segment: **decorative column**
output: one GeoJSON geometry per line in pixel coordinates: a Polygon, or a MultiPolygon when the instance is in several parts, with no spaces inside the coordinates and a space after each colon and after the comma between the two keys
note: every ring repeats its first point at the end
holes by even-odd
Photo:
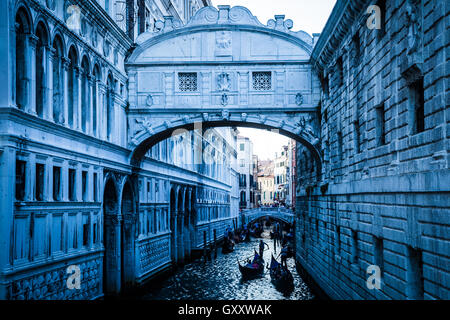
{"type": "Polygon", "coordinates": [[[61,57],[62,69],[63,71],[61,77],[62,75],[62,85],[63,89],[62,96],[62,119],[60,115],[60,118],[64,124],[64,126],[69,127],[69,123],[68,121],[69,117],[68,106],[68,77],[70,76],[68,73],[70,60],[64,57],[61,57]]]}
{"type": "Polygon", "coordinates": [[[26,70],[27,74],[27,79],[29,79],[29,85],[32,87],[27,87],[29,93],[29,97],[26,109],[27,112],[36,115],[36,81],[35,77],[36,73],[36,50],[38,39],[35,35],[31,34],[28,37],[27,53],[26,55],[29,59],[29,65],[26,70]]]}
{"type": "Polygon", "coordinates": [[[97,81],[98,85],[98,94],[97,92],[98,97],[97,114],[98,120],[97,125],[98,137],[102,140],[106,140],[106,132],[105,113],[106,115],[105,109],[106,103],[105,99],[106,89],[105,85],[99,80],[97,81]]]}
{"type": "Polygon", "coordinates": [[[75,73],[74,86],[76,86],[76,95],[74,94],[76,97],[74,105],[74,112],[76,116],[75,115],[74,124],[74,129],[81,131],[82,131],[82,101],[81,96],[82,98],[81,91],[82,82],[81,79],[81,70],[78,66],[73,69],[75,69],[75,73]]]}
{"type": "Polygon", "coordinates": [[[87,89],[89,94],[88,98],[89,108],[88,126],[87,131],[88,134],[93,136],[94,134],[94,130],[93,126],[94,120],[94,114],[93,110],[94,106],[94,99],[96,99],[97,98],[93,96],[94,92],[94,86],[96,86],[96,78],[90,75],[88,77],[88,87],[87,89]]]}
{"type": "Polygon", "coordinates": [[[53,88],[53,64],[58,62],[54,60],[57,59],[56,55],[56,49],[51,47],[46,48],[47,56],[46,54],[47,62],[47,70],[46,74],[47,84],[47,93],[45,101],[44,110],[44,119],[54,122],[55,120],[53,116],[53,107],[54,109],[53,100],[54,93],[53,88]]]}

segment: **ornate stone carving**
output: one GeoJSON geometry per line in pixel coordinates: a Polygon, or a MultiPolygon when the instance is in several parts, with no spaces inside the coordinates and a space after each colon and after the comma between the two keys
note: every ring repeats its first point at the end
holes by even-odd
{"type": "Polygon", "coordinates": [[[228,101],[229,99],[227,94],[225,93],[223,93],[221,97],[221,102],[222,106],[224,106],[228,105],[228,101]]]}
{"type": "Polygon", "coordinates": [[[215,52],[216,56],[227,56],[232,54],[232,41],[231,32],[229,31],[220,31],[216,32],[216,50],[215,52]]]}
{"type": "Polygon", "coordinates": [[[230,112],[227,110],[222,110],[221,115],[221,116],[223,120],[227,120],[228,121],[230,117],[230,112]]]}
{"type": "Polygon", "coordinates": [[[309,115],[302,115],[304,116],[300,116],[300,118],[297,124],[298,129],[297,130],[297,134],[303,136],[307,138],[309,138],[312,143],[316,141],[318,139],[315,133],[313,126],[310,124],[313,118],[309,115]]]}
{"type": "Polygon", "coordinates": [[[209,114],[207,113],[203,113],[202,115],[203,121],[208,121],[209,117],[209,114]]]}
{"type": "Polygon", "coordinates": [[[150,94],[149,94],[146,99],[146,104],[149,108],[150,107],[154,104],[153,96],[150,94]]]}
{"type": "Polygon", "coordinates": [[[141,125],[142,129],[138,131],[137,131],[135,135],[139,135],[140,134],[144,131],[148,132],[151,136],[153,134],[154,130],[153,130],[151,121],[144,118],[140,119],[135,119],[135,121],[136,123],[141,125]]]}
{"type": "Polygon", "coordinates": [[[301,93],[297,93],[295,98],[295,102],[297,106],[299,106],[303,104],[303,95],[301,93]]]}
{"type": "Polygon", "coordinates": [[[408,55],[414,52],[418,49],[420,41],[421,36],[421,25],[419,17],[420,17],[420,10],[415,0],[408,0],[406,6],[406,18],[408,29],[408,55]]]}
{"type": "Polygon", "coordinates": [[[228,73],[222,72],[224,73],[220,73],[217,78],[217,86],[219,91],[229,91],[231,88],[231,81],[230,76],[228,73]]]}
{"type": "Polygon", "coordinates": [[[247,113],[242,113],[241,115],[241,119],[242,121],[246,121],[248,116],[247,113]]]}

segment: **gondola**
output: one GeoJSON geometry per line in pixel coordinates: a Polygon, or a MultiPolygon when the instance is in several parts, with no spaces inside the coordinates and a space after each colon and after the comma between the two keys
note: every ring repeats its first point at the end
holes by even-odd
{"type": "Polygon", "coordinates": [[[222,248],[222,252],[223,254],[227,254],[233,252],[234,250],[234,242],[231,240],[227,238],[226,238],[223,243],[222,248]]]}
{"type": "Polygon", "coordinates": [[[291,273],[288,268],[283,267],[272,255],[272,257],[270,267],[270,275],[272,282],[278,290],[282,290],[283,291],[288,290],[293,288],[293,277],[291,273]]]}
{"type": "Polygon", "coordinates": [[[264,272],[264,260],[259,255],[255,250],[255,252],[254,257],[251,263],[246,263],[245,265],[241,265],[239,261],[238,262],[239,269],[241,273],[243,278],[252,278],[256,277],[260,275],[264,272]]]}
{"type": "Polygon", "coordinates": [[[251,236],[255,237],[256,238],[260,238],[263,231],[263,229],[262,228],[258,228],[258,229],[251,230],[250,232],[251,236]]]}
{"type": "Polygon", "coordinates": [[[247,232],[243,232],[240,237],[241,242],[250,242],[250,232],[246,231],[247,232]]]}

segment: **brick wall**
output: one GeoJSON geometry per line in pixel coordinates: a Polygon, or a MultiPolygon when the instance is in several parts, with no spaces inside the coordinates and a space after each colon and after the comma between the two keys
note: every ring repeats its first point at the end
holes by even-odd
{"type": "Polygon", "coordinates": [[[303,145],[297,145],[298,186],[297,191],[297,260],[323,290],[334,299],[450,299],[450,183],[448,147],[449,131],[448,74],[446,49],[449,45],[448,29],[449,4],[444,0],[423,1],[386,0],[384,31],[368,29],[366,22],[369,17],[364,11],[376,1],[355,1],[350,5],[338,2],[321,37],[327,40],[318,43],[312,56],[322,83],[321,118],[323,166],[319,181],[310,155],[303,145]],[[365,283],[369,276],[366,271],[368,265],[379,265],[381,269],[381,290],[369,290],[365,283]],[[423,93],[423,112],[419,107],[423,93]]]}

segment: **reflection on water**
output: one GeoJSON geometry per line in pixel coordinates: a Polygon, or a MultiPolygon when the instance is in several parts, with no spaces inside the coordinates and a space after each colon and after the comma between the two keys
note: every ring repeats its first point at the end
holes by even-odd
{"type": "MultiPolygon", "coordinates": [[[[248,243],[241,243],[236,246],[234,252],[224,255],[219,247],[217,258],[205,263],[203,259],[199,259],[179,269],[171,276],[158,282],[154,281],[146,290],[140,299],[153,300],[274,300],[306,300],[314,297],[310,290],[297,273],[293,259],[288,259],[288,266],[293,275],[295,288],[292,292],[283,294],[276,289],[270,280],[269,271],[265,268],[264,275],[256,279],[243,281],[238,268],[237,259],[241,260],[253,256],[254,250],[258,248],[259,239],[253,239],[248,243]]],[[[273,252],[273,241],[268,238],[268,233],[266,231],[262,236],[267,237],[263,240],[270,246],[264,253],[265,266],[269,263],[273,252]]],[[[280,252],[279,246],[275,255],[280,252]]]]}

